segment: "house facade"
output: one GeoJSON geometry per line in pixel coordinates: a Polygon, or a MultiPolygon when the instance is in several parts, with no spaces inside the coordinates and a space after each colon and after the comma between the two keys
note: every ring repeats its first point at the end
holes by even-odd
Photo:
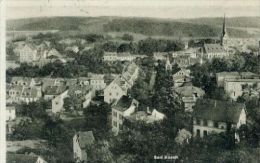
{"type": "Polygon", "coordinates": [[[112,127],[112,131],[116,134],[118,134],[119,131],[123,129],[123,125],[124,117],[129,116],[133,113],[134,113],[139,104],[140,103],[136,100],[131,98],[132,97],[126,96],[124,96],[112,106],[112,124],[111,122],[112,127]]]}
{"type": "Polygon", "coordinates": [[[90,145],[93,145],[95,141],[95,139],[92,131],[88,131],[84,132],[77,132],[73,137],[73,157],[76,162],[87,162],[88,157],[87,156],[87,152],[86,150],[92,146],[90,145]]]}
{"type": "Polygon", "coordinates": [[[14,106],[6,106],[6,121],[11,121],[15,120],[16,116],[16,110],[14,106]]]}
{"type": "Polygon", "coordinates": [[[64,97],[65,99],[68,95],[68,90],[65,91],[58,95],[54,98],[52,100],[52,112],[54,113],[58,113],[64,110],[63,106],[64,104],[64,97]]]}
{"type": "Polygon", "coordinates": [[[229,96],[231,98],[234,100],[237,100],[238,97],[243,95],[244,92],[248,90],[251,91],[255,90],[259,90],[260,88],[260,79],[225,79],[224,84],[224,89],[225,91],[229,96]]]}

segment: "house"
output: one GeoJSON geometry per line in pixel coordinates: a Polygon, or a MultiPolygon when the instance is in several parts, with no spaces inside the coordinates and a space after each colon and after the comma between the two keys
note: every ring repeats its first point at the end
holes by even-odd
{"type": "Polygon", "coordinates": [[[112,62],[117,61],[128,61],[130,62],[136,59],[137,58],[144,58],[148,56],[144,55],[139,55],[128,53],[123,53],[109,52],[105,52],[103,58],[104,61],[108,61],[112,62]]]}
{"type": "Polygon", "coordinates": [[[10,84],[11,83],[13,85],[18,85],[23,86],[32,87],[36,85],[36,80],[35,82],[34,78],[24,77],[12,77],[11,80],[10,84]]]}
{"type": "Polygon", "coordinates": [[[122,74],[116,77],[104,90],[104,101],[109,104],[120,99],[123,95],[127,95],[127,91],[132,87],[135,81],[138,77],[139,68],[138,67],[135,63],[132,62],[125,65],[125,66],[123,69],[122,74]]]}
{"type": "Polygon", "coordinates": [[[117,53],[115,52],[105,52],[103,58],[104,61],[117,61],[117,53]]]}
{"type": "Polygon", "coordinates": [[[84,86],[82,85],[90,85],[90,79],[87,77],[79,77],[78,79],[78,83],[77,81],[78,85],[84,86]]]}
{"type": "Polygon", "coordinates": [[[112,124],[112,131],[116,133],[114,134],[118,134],[119,131],[123,129],[123,125],[124,117],[129,116],[133,113],[134,113],[136,108],[138,107],[139,103],[138,101],[128,96],[122,96],[119,100],[112,105],[112,121],[111,126],[112,124]]]}
{"type": "Polygon", "coordinates": [[[168,52],[154,52],[153,55],[153,57],[156,61],[161,60],[161,61],[166,60],[167,56],[168,56],[168,52]]]}
{"type": "Polygon", "coordinates": [[[11,121],[15,120],[16,116],[16,111],[15,106],[7,105],[6,108],[6,121],[11,121]]]}
{"type": "Polygon", "coordinates": [[[193,111],[193,107],[198,99],[205,95],[205,92],[200,88],[196,87],[191,84],[186,83],[181,87],[175,88],[175,92],[180,96],[184,104],[185,110],[187,112],[191,112],[193,111]]]}
{"type": "Polygon", "coordinates": [[[135,81],[138,77],[139,67],[133,62],[129,63],[127,63],[124,67],[122,72],[122,76],[126,81],[127,82],[128,82],[132,87],[135,81]]]}
{"type": "Polygon", "coordinates": [[[256,79],[258,78],[259,80],[260,76],[259,75],[251,72],[218,72],[220,73],[216,73],[216,80],[218,87],[224,87],[224,83],[225,79],[256,79]]]}
{"type": "Polygon", "coordinates": [[[180,51],[176,51],[172,53],[172,57],[175,58],[177,58],[181,56],[188,56],[190,58],[196,58],[198,57],[198,53],[200,53],[199,50],[199,48],[190,48],[180,51]]]}
{"type": "Polygon", "coordinates": [[[24,87],[21,93],[19,100],[20,102],[24,102],[28,104],[29,103],[37,101],[42,97],[41,87],[24,87]]]}
{"type": "Polygon", "coordinates": [[[204,44],[203,50],[203,54],[205,59],[212,60],[214,58],[228,58],[229,56],[229,54],[225,51],[224,47],[219,44],[204,44]]]}
{"type": "Polygon", "coordinates": [[[88,157],[87,156],[87,150],[94,144],[95,140],[94,136],[92,131],[87,131],[85,132],[78,132],[74,135],[73,140],[73,158],[74,158],[76,162],[87,162],[88,157]]]}
{"type": "MultiPolygon", "coordinates": [[[[246,118],[245,105],[240,103],[224,101],[220,101],[208,99],[200,99],[202,100],[198,100],[194,108],[193,117],[193,136],[197,136],[202,137],[206,136],[210,133],[214,133],[213,132],[217,133],[224,132],[231,129],[232,128],[239,129],[242,124],[246,124],[246,118]]],[[[239,141],[239,136],[236,132],[235,136],[235,140],[239,141]]]]}
{"type": "Polygon", "coordinates": [[[18,54],[20,58],[19,59],[20,63],[31,63],[37,60],[38,55],[37,54],[37,48],[30,44],[26,44],[28,43],[25,44],[21,46],[17,49],[15,50],[18,54]]]}
{"type": "Polygon", "coordinates": [[[92,86],[73,86],[68,89],[68,97],[76,97],[80,100],[82,101],[81,105],[84,109],[85,108],[89,106],[91,101],[95,95],[95,88],[94,90],[92,86]]]}
{"type": "Polygon", "coordinates": [[[65,85],[69,87],[72,86],[76,86],[78,84],[78,80],[73,78],[69,78],[71,79],[64,79],[65,85]]]}
{"type": "Polygon", "coordinates": [[[47,86],[44,93],[44,100],[50,100],[54,98],[62,93],[66,91],[67,87],[65,86],[47,86]]]}
{"type": "Polygon", "coordinates": [[[68,95],[68,90],[67,90],[63,92],[62,92],[58,95],[53,98],[52,101],[52,112],[54,113],[58,113],[64,110],[63,106],[64,104],[64,97],[65,99],[68,95]]]}
{"type": "Polygon", "coordinates": [[[131,123],[139,122],[143,122],[147,124],[151,124],[153,123],[162,121],[166,116],[162,113],[158,111],[155,109],[154,108],[152,112],[151,113],[148,107],[147,111],[136,111],[130,115],[124,117],[127,121],[129,125],[129,121],[131,123]]]}
{"type": "Polygon", "coordinates": [[[41,87],[26,87],[18,85],[14,86],[12,86],[7,89],[7,102],[11,103],[15,102],[16,103],[24,102],[28,104],[28,103],[37,101],[38,100],[42,97],[41,87]]]}
{"type": "Polygon", "coordinates": [[[74,46],[70,46],[65,48],[65,51],[69,51],[75,53],[76,55],[79,51],[79,47],[75,45],[74,46]]]}
{"type": "Polygon", "coordinates": [[[65,80],[62,78],[51,78],[47,77],[45,78],[40,78],[39,80],[41,81],[42,87],[42,91],[45,92],[48,87],[51,86],[65,86],[65,80]]]}
{"type": "Polygon", "coordinates": [[[18,85],[16,86],[10,86],[6,88],[6,99],[7,103],[18,103],[20,99],[19,99],[21,94],[23,90],[23,86],[18,85]]]}
{"type": "Polygon", "coordinates": [[[185,68],[193,65],[197,63],[201,63],[201,62],[200,58],[191,58],[190,56],[186,55],[180,55],[180,56],[173,58],[173,62],[172,63],[173,65],[176,64],[180,67],[183,68],[185,68]]]}
{"type": "Polygon", "coordinates": [[[173,75],[174,87],[178,87],[181,86],[186,82],[190,81],[190,70],[188,69],[184,69],[184,68],[180,70],[173,75]]]}
{"type": "Polygon", "coordinates": [[[130,86],[121,75],[119,76],[110,83],[104,90],[104,101],[109,104],[110,104],[115,101],[119,100],[122,96],[127,95],[127,92],[130,87],[130,86]]]}
{"type": "Polygon", "coordinates": [[[35,155],[18,154],[11,154],[7,153],[6,158],[6,163],[47,163],[42,157],[35,155]]]}
{"type": "Polygon", "coordinates": [[[260,89],[260,79],[225,79],[224,82],[224,89],[227,94],[232,98],[230,99],[237,100],[238,97],[243,95],[244,92],[251,91],[255,91],[260,89]]]}
{"type": "Polygon", "coordinates": [[[102,74],[98,74],[88,73],[89,82],[92,87],[96,90],[103,90],[106,86],[106,82],[105,84],[104,77],[106,75],[102,74]]]}

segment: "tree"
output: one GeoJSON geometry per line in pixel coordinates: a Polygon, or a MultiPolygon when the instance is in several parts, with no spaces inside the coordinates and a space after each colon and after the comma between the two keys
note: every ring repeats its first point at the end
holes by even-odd
{"type": "Polygon", "coordinates": [[[133,41],[134,39],[135,38],[131,35],[129,34],[125,34],[122,36],[122,40],[129,41],[133,41]]]}

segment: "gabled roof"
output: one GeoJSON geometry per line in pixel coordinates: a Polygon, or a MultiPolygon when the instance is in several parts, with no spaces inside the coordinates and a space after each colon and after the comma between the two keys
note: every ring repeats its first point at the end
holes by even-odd
{"type": "Polygon", "coordinates": [[[245,105],[240,103],[234,102],[222,101],[207,99],[199,99],[194,107],[194,109],[193,116],[200,119],[210,120],[219,122],[238,123],[239,117],[241,113],[242,109],[246,108],[245,107],[245,105]]]}
{"type": "Polygon", "coordinates": [[[68,95],[72,95],[73,96],[77,94],[78,95],[85,95],[92,90],[92,86],[87,85],[87,86],[85,85],[83,86],[70,86],[68,90],[68,95]]]}
{"type": "Polygon", "coordinates": [[[206,53],[221,53],[225,52],[224,48],[219,44],[204,44],[204,48],[206,53]]]}
{"type": "Polygon", "coordinates": [[[78,135],[79,146],[80,144],[81,149],[83,149],[93,144],[95,140],[94,136],[92,131],[81,132],[81,131],[76,134],[77,137],[78,135]]]}
{"type": "Polygon", "coordinates": [[[38,156],[27,155],[23,154],[7,154],[6,161],[6,163],[36,163],[36,162],[38,158],[38,156]]]}
{"type": "Polygon", "coordinates": [[[205,94],[205,92],[200,88],[190,85],[188,86],[184,86],[176,88],[175,89],[176,92],[183,97],[189,97],[193,96],[194,93],[197,93],[199,97],[200,96],[201,96],[205,94]]]}
{"type": "Polygon", "coordinates": [[[66,90],[66,86],[47,86],[45,91],[45,95],[59,95],[60,94],[66,90]]]}
{"type": "Polygon", "coordinates": [[[25,77],[12,77],[11,79],[11,83],[16,82],[21,82],[19,81],[26,82],[28,85],[32,80],[34,78],[25,77]]]}

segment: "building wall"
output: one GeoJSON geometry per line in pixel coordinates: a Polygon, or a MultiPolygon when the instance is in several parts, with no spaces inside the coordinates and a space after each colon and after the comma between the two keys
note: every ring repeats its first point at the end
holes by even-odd
{"type": "Polygon", "coordinates": [[[74,135],[73,140],[73,158],[76,160],[82,160],[82,151],[79,144],[78,140],[77,135],[74,135]]]}
{"type": "Polygon", "coordinates": [[[15,109],[6,109],[6,121],[11,121],[15,119],[16,117],[16,113],[15,109]]]}
{"type": "Polygon", "coordinates": [[[258,85],[260,85],[260,81],[225,81],[224,85],[224,89],[227,94],[233,99],[235,100],[240,96],[243,94],[242,85],[251,85],[251,86],[256,83],[258,83],[258,85]]]}
{"type": "Polygon", "coordinates": [[[92,85],[94,89],[99,90],[103,90],[106,86],[106,82],[105,84],[104,79],[91,79],[90,81],[90,85],[92,85]]]}
{"type": "Polygon", "coordinates": [[[63,108],[64,100],[65,97],[66,99],[68,91],[66,89],[66,91],[59,95],[55,97],[52,101],[52,112],[54,113],[61,112],[63,108]]]}
{"type": "Polygon", "coordinates": [[[227,124],[224,122],[215,122],[215,124],[214,123],[212,120],[206,120],[198,119],[194,118],[193,121],[193,136],[197,136],[204,137],[205,135],[204,131],[205,132],[208,134],[213,132],[218,133],[226,131],[227,127],[227,124]],[[198,135],[198,130],[200,131],[200,135],[198,135]],[[215,126],[216,123],[217,126],[215,126]]]}
{"type": "Polygon", "coordinates": [[[109,104],[115,100],[119,100],[122,96],[127,94],[127,92],[124,92],[118,85],[113,82],[108,86],[108,87],[104,89],[104,101],[109,104]]]}

